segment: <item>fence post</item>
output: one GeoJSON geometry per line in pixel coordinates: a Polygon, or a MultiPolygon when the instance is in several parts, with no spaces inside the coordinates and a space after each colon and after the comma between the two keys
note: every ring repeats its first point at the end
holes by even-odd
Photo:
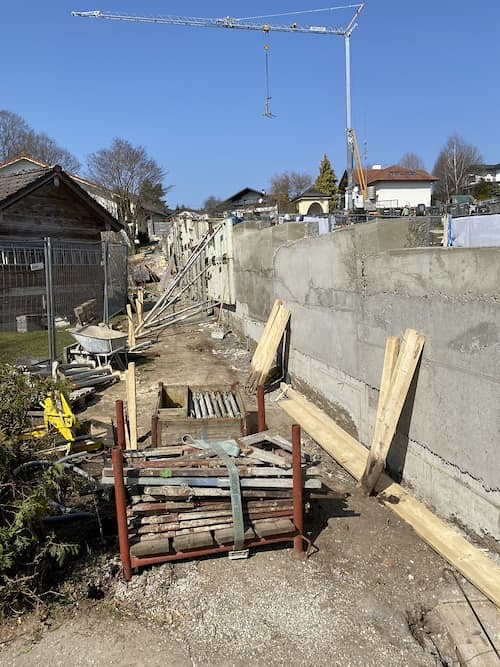
{"type": "Polygon", "coordinates": [[[46,309],[47,319],[48,341],[48,352],[51,363],[56,359],[55,326],[54,317],[54,297],[53,288],[52,265],[52,247],[50,237],[45,237],[44,242],[45,268],[46,296],[46,309]]]}

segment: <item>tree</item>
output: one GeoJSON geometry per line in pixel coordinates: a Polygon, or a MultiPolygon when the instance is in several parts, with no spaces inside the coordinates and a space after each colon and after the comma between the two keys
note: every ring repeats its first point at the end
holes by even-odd
{"type": "Polygon", "coordinates": [[[140,185],[139,196],[140,200],[143,207],[147,208],[147,207],[155,209],[160,212],[165,213],[167,212],[167,204],[165,200],[166,193],[166,189],[162,183],[158,183],[154,184],[151,180],[147,179],[140,185]]]}
{"type": "Polygon", "coordinates": [[[44,133],[37,133],[32,131],[25,137],[25,146],[23,152],[51,165],[59,165],[67,171],[74,173],[80,169],[80,163],[75,156],[65,149],[56,144],[56,142],[44,133]]]}
{"type": "Polygon", "coordinates": [[[422,160],[416,153],[412,152],[405,152],[402,156],[398,162],[399,166],[414,170],[425,170],[425,166],[422,160]]]}
{"type": "Polygon", "coordinates": [[[448,202],[452,195],[465,193],[468,188],[470,175],[473,170],[473,167],[482,161],[482,157],[478,149],[474,146],[466,143],[464,139],[455,133],[449,138],[439,154],[434,167],[433,173],[439,180],[435,187],[435,193],[437,197],[448,202]]]}
{"type": "Polygon", "coordinates": [[[270,180],[270,186],[269,190],[272,197],[279,201],[288,202],[296,197],[300,194],[312,184],[312,177],[306,172],[287,171],[274,175],[270,180]]]}
{"type": "Polygon", "coordinates": [[[0,161],[4,161],[17,156],[24,154],[52,165],[58,164],[68,171],[76,172],[80,168],[80,164],[76,157],[67,150],[61,147],[45,133],[39,133],[32,129],[18,114],[5,110],[0,110],[0,161]]]}
{"type": "Polygon", "coordinates": [[[27,124],[19,115],[6,110],[0,110],[0,160],[2,162],[22,153],[25,136],[32,130],[27,124]]]}
{"type": "Polygon", "coordinates": [[[163,187],[162,181],[166,173],[164,169],[152,158],[148,155],[146,149],[142,146],[134,147],[129,141],[119,138],[114,138],[109,148],[104,148],[89,155],[87,164],[89,177],[101,185],[116,198],[118,219],[127,225],[127,230],[131,240],[135,241],[140,220],[142,207],[147,197],[155,193],[157,198],[160,193],[162,198],[173,186],[163,187]]]}
{"type": "Polygon", "coordinates": [[[319,173],[314,184],[316,189],[329,196],[329,200],[330,210],[333,210],[337,204],[337,195],[338,191],[336,174],[332,167],[332,166],[325,152],[319,166],[319,173]]]}
{"type": "Polygon", "coordinates": [[[214,196],[209,196],[203,203],[202,209],[206,214],[210,216],[215,217],[222,214],[227,206],[224,201],[214,196]]]}
{"type": "Polygon", "coordinates": [[[482,180],[472,186],[472,194],[475,199],[479,200],[488,199],[494,197],[500,196],[500,184],[495,182],[482,180]]]}

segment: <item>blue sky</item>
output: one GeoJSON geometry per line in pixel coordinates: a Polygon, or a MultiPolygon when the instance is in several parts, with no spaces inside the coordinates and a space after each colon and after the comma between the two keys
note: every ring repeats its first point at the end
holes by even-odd
{"type": "MultiPolygon", "coordinates": [[[[165,183],[174,185],[167,203],[200,206],[210,194],[224,199],[244,187],[268,188],[270,177],[285,170],[306,171],[315,178],[323,152],[328,153],[339,179],[345,167],[344,45],[342,37],[236,31],[71,18],[71,10],[102,10],[146,15],[173,14],[204,17],[243,17],[297,11],[329,6],[324,0],[219,0],[212,2],[189,0],[95,0],[19,0],[15,2],[0,2],[1,50],[0,107],[21,115],[34,129],[45,132],[85,163],[87,154],[108,146],[116,135],[144,147],[168,172],[165,183]],[[272,120],[264,118],[265,82],[264,43],[270,44],[270,84],[272,120]]],[[[448,136],[456,131],[480,150],[486,163],[500,163],[498,44],[500,32],[500,3],[495,0],[368,0],[351,39],[352,81],[352,118],[362,152],[366,140],[368,163],[394,164],[407,150],[419,154],[429,171],[448,136]]],[[[268,20],[281,23],[296,20],[297,24],[346,25],[353,9],[268,20]]]]}

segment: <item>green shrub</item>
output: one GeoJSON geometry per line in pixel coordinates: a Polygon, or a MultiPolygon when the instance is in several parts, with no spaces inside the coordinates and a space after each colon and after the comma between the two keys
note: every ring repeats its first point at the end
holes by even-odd
{"type": "Polygon", "coordinates": [[[21,609],[25,604],[37,604],[44,595],[45,575],[54,564],[61,565],[66,557],[77,552],[77,545],[59,542],[54,534],[44,529],[42,518],[54,512],[50,502],[60,496],[63,479],[62,469],[56,465],[42,470],[38,467],[24,474],[14,474],[15,469],[23,463],[38,458],[38,451],[50,445],[50,438],[34,439],[26,435],[30,426],[29,410],[34,407],[58,385],[52,381],[24,373],[12,366],[0,364],[0,477],[0,614],[21,609]]]}

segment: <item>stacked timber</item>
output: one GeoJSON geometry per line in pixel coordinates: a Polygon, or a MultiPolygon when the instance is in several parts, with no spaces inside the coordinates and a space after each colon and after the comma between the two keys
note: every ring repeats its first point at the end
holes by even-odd
{"type": "MultiPolygon", "coordinates": [[[[218,455],[211,449],[200,449],[187,444],[143,451],[124,451],[124,481],[129,493],[129,503],[127,507],[128,532],[131,556],[139,558],[235,544],[235,521],[243,531],[245,543],[295,534],[291,444],[285,439],[259,434],[224,443],[239,455],[229,457],[238,473],[242,513],[238,516],[234,509],[227,456],[218,455]]],[[[308,492],[322,489],[322,482],[317,476],[318,470],[303,455],[302,460],[302,485],[307,506],[308,492]]],[[[102,480],[104,484],[113,484],[113,467],[104,467],[102,480]]]]}

